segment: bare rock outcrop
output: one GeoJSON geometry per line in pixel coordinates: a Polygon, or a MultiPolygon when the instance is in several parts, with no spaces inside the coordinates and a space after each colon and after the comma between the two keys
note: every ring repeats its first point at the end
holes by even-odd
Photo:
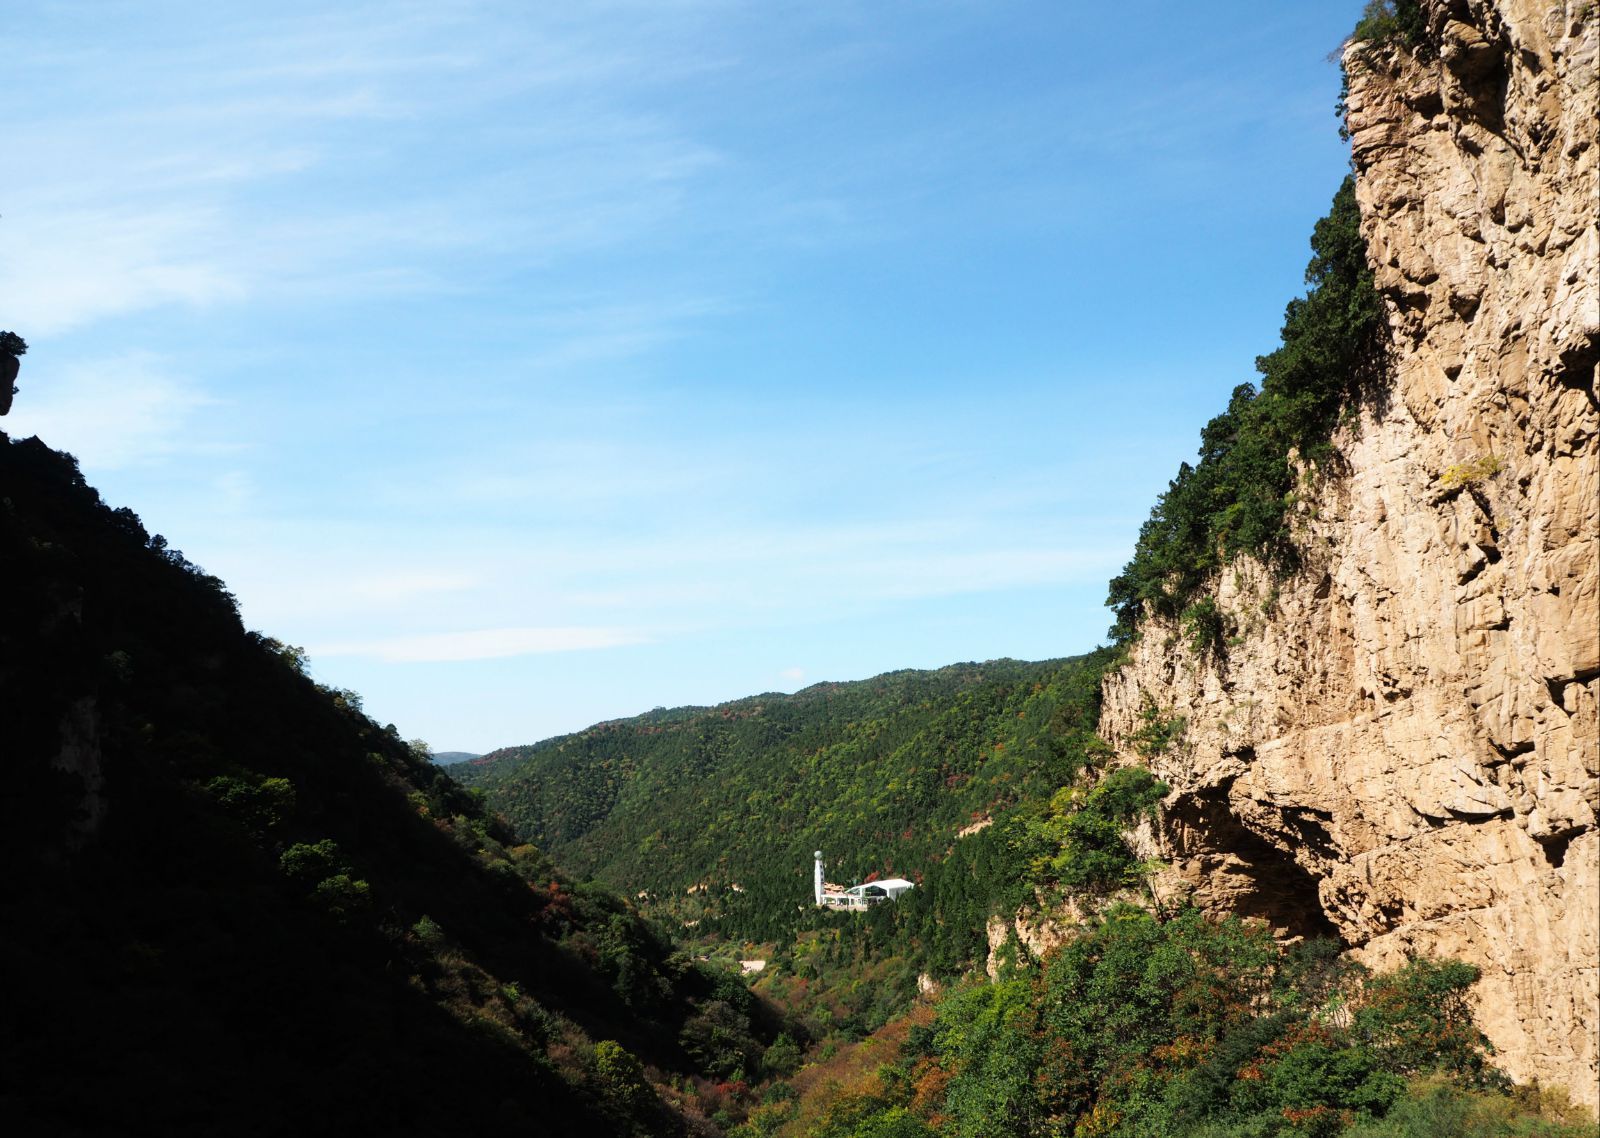
{"type": "Polygon", "coordinates": [[[1195,657],[1173,626],[1148,620],[1129,664],[1107,681],[1102,733],[1129,757],[1149,713],[1185,718],[1183,737],[1147,761],[1172,788],[1158,837],[1175,868],[1163,885],[1214,911],[1258,914],[1288,934],[1335,932],[1367,964],[1389,967],[1410,954],[1450,955],[1480,965],[1479,1019],[1512,1077],[1561,1085],[1592,1106],[1600,1086],[1600,521],[1600,234],[1597,230],[1597,19],[1594,3],[1557,0],[1424,0],[1429,34],[1423,48],[1353,44],[1347,50],[1349,118],[1364,236],[1389,316],[1395,374],[1389,398],[1335,438],[1343,463],[1308,487],[1295,508],[1302,569],[1284,582],[1247,558],[1221,573],[1212,595],[1241,634],[1222,656],[1195,657]]]}
{"type": "Polygon", "coordinates": [[[985,929],[988,948],[985,963],[985,972],[991,980],[998,979],[1005,963],[1024,966],[1044,958],[1047,953],[1069,940],[1082,922],[1082,914],[1071,907],[1064,910],[1054,906],[1041,909],[1026,909],[1008,918],[997,915],[990,916],[985,929]]]}

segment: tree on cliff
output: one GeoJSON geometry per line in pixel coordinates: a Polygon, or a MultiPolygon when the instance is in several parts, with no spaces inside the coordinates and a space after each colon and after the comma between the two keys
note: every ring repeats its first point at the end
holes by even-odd
{"type": "Polygon", "coordinates": [[[17,389],[14,382],[20,369],[20,356],[27,352],[26,340],[12,331],[0,331],[0,415],[6,414],[9,410],[13,396],[17,389]]]}

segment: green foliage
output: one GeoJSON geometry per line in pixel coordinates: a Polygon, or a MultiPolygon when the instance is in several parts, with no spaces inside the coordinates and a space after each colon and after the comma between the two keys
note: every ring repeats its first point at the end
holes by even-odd
{"type": "Polygon", "coordinates": [[[904,1047],[884,1064],[875,1084],[836,1102],[831,1118],[848,1122],[828,1133],[869,1133],[880,1120],[912,1118],[951,1136],[1102,1136],[1106,1138],[1301,1138],[1541,1134],[1588,1138],[1595,1128],[1574,1128],[1558,1103],[1541,1122],[1539,1105],[1508,1098],[1494,1088],[1482,1037],[1465,1017],[1464,993],[1476,971],[1457,962],[1416,960],[1394,974],[1375,976],[1341,957],[1335,944],[1310,942],[1283,952],[1265,927],[1232,920],[1212,922],[1191,909],[1166,922],[1123,906],[1048,957],[1042,967],[997,982],[959,987],[940,1002],[933,1032],[906,1032],[904,1047]]]}
{"type": "Polygon", "coordinates": [[[747,1072],[757,1071],[762,1049],[752,1034],[749,1018],[731,1003],[723,1000],[713,1000],[703,1005],[700,1010],[686,1021],[680,1035],[680,1042],[698,1068],[720,1078],[744,1078],[747,1072]]]}
{"type": "Polygon", "coordinates": [[[1142,701],[1140,716],[1142,724],[1130,735],[1130,741],[1139,755],[1146,759],[1152,759],[1167,753],[1170,747],[1182,739],[1187,729],[1187,718],[1182,716],[1166,716],[1147,694],[1142,701]]]}
{"type": "Polygon", "coordinates": [[[1142,767],[1124,767],[1113,771],[1087,791],[1073,786],[1060,790],[1052,799],[1047,813],[1028,827],[1029,845],[1033,851],[1030,867],[1035,882],[1063,886],[1074,891],[1107,893],[1137,882],[1137,861],[1123,835],[1143,817],[1151,816],[1169,789],[1142,767]]]}
{"type": "Polygon", "coordinates": [[[851,1134],[851,1138],[936,1138],[937,1133],[924,1121],[912,1115],[903,1107],[895,1106],[860,1123],[851,1134]]]}
{"type": "Polygon", "coordinates": [[[311,891],[311,899],[315,905],[337,920],[348,921],[367,914],[371,911],[371,890],[368,881],[353,878],[347,873],[337,873],[319,881],[311,891]]]}
{"type": "Polygon", "coordinates": [[[901,1105],[886,1105],[877,1098],[850,1098],[839,1103],[825,1115],[821,1127],[811,1133],[810,1138],[934,1138],[941,1133],[910,1113],[901,1105]]]}
{"type": "Polygon", "coordinates": [[[1203,596],[1183,610],[1179,619],[1182,629],[1192,651],[1196,656],[1221,655],[1227,635],[1225,617],[1211,596],[1203,596]]]}
{"type": "Polygon", "coordinates": [[[1026,980],[1015,979],[994,984],[975,984],[957,992],[941,1005],[934,1045],[962,1074],[950,1086],[943,1105],[950,1119],[949,1132],[962,1138],[986,1138],[992,1134],[1024,1131],[1035,1111],[1034,1078],[1040,1059],[1038,1040],[1034,1031],[1035,1011],[1030,1005],[1031,987],[1026,980]]]}
{"type": "Polygon", "coordinates": [[[800,1065],[802,1058],[801,1050],[795,1039],[788,1033],[780,1033],[762,1055],[761,1066],[762,1073],[770,1077],[784,1077],[793,1073],[800,1065]]]}
{"type": "Polygon", "coordinates": [[[1328,456],[1330,439],[1344,409],[1372,394],[1384,377],[1384,319],[1365,255],[1352,179],[1347,178],[1334,198],[1329,214],[1316,224],[1311,242],[1313,255],[1306,272],[1307,294],[1288,303],[1279,348],[1255,361],[1262,385],[1242,384],[1234,390],[1227,409],[1202,429],[1198,464],[1184,463],[1142,527],[1132,560],[1111,583],[1108,602],[1116,617],[1110,633],[1115,644],[1129,643],[1146,613],[1186,621],[1191,642],[1215,651],[1224,639],[1217,613],[1190,607],[1202,585],[1232,556],[1250,552],[1288,571],[1296,562],[1288,525],[1288,508],[1295,481],[1295,459],[1313,463],[1328,456]]]}
{"type": "Polygon", "coordinates": [[[1381,1057],[1315,1020],[1294,1025],[1279,1039],[1261,1048],[1254,1063],[1244,1068],[1230,1095],[1232,1110],[1248,1115],[1278,1116],[1291,1124],[1290,1133],[1336,1134],[1354,1117],[1381,1117],[1404,1091],[1404,1079],[1383,1067],[1381,1057]]]}
{"type": "Polygon", "coordinates": [[[629,1109],[636,1110],[653,1102],[655,1096],[648,1083],[643,1066],[638,1059],[614,1040],[603,1040],[595,1044],[592,1061],[596,1078],[609,1095],[629,1109]]]}
{"type": "Polygon", "coordinates": [[[1369,981],[1362,1006],[1355,1016],[1355,1029],[1382,1058],[1388,1069],[1410,1074],[1439,1071],[1453,1076],[1469,1087],[1504,1088],[1503,1076],[1488,1063],[1489,1044],[1473,1022],[1466,995],[1481,974],[1475,966],[1457,961],[1415,959],[1396,972],[1369,981]]]}
{"type": "Polygon", "coordinates": [[[1416,1081],[1383,1119],[1361,1122],[1345,1132],[1346,1138],[1598,1138],[1600,1129],[1593,1121],[1580,1121],[1577,1111],[1556,1110],[1553,1117],[1509,1095],[1464,1089],[1448,1080],[1433,1079],[1416,1081]]]}
{"type": "Polygon", "coordinates": [[[271,777],[255,780],[229,775],[218,775],[206,784],[206,792],[216,799],[221,807],[258,835],[265,835],[278,829],[292,816],[295,804],[295,793],[292,783],[287,778],[271,777]]]}
{"type": "Polygon", "coordinates": [[[348,873],[350,868],[335,842],[331,839],[322,839],[312,843],[298,842],[288,847],[279,857],[279,865],[285,876],[305,884],[310,884],[337,873],[348,873]]]}
{"type": "Polygon", "coordinates": [[[1368,0],[1361,17],[1352,33],[1353,40],[1376,45],[1399,44],[1411,49],[1426,43],[1426,12],[1420,0],[1368,0]]]}
{"type": "Polygon", "coordinates": [[[263,638],[262,643],[263,647],[277,656],[297,673],[304,676],[309,674],[309,656],[305,649],[288,644],[273,638],[263,638]]]}
{"type": "Polygon", "coordinates": [[[423,914],[414,924],[412,928],[413,935],[423,943],[432,946],[438,946],[444,942],[445,936],[443,929],[428,914],[423,914]]]}
{"type": "MultiPolygon", "coordinates": [[[[807,980],[828,985],[859,965],[858,952],[895,954],[941,975],[956,974],[987,952],[982,930],[990,913],[1025,902],[1029,888],[1020,841],[1026,821],[1056,789],[1105,761],[1108,748],[1092,734],[1098,716],[1100,675],[1112,655],[1104,651],[1088,658],[1035,664],[1001,660],[924,672],[897,672],[856,683],[818,685],[791,696],[765,695],[708,708],[663,709],[529,747],[512,748],[450,769],[558,860],[630,894],[645,893],[641,908],[708,941],[721,937],[789,944],[808,930],[842,928],[844,938],[808,964],[807,980]],[[862,917],[818,912],[810,907],[812,850],[825,849],[830,880],[850,884],[876,876],[906,876],[919,886],[895,905],[862,917]],[[990,828],[957,839],[957,833],[981,818],[990,828]]],[[[864,1030],[890,1010],[870,995],[841,993],[840,1012],[864,1030]]],[[[914,971],[894,981],[893,999],[904,999],[914,971]]]]}
{"type": "Polygon", "coordinates": [[[6,354],[17,357],[24,355],[27,351],[26,341],[19,335],[10,331],[0,331],[0,353],[6,354]]]}
{"type": "Polygon", "coordinates": [[[354,876],[354,871],[333,840],[323,839],[313,843],[294,843],[280,855],[279,864],[284,876],[298,884],[314,907],[341,922],[348,922],[372,913],[371,886],[367,881],[354,876]]]}

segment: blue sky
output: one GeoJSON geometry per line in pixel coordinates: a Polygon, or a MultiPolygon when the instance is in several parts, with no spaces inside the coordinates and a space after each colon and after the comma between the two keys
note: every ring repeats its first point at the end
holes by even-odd
{"type": "Polygon", "coordinates": [[[966,660],[1074,655],[1102,641],[1105,592],[1157,494],[1276,332],[1308,258],[1307,238],[1348,166],[1332,112],[1339,75],[1327,58],[1355,22],[1360,3],[827,2],[365,3],[64,3],[7,6],[7,176],[0,190],[0,322],[29,340],[16,408],[0,427],[76,453],[90,481],[235,590],[247,625],[308,649],[319,680],[363,693],[369,714],[441,749],[487,750],[650,709],[966,660]]]}

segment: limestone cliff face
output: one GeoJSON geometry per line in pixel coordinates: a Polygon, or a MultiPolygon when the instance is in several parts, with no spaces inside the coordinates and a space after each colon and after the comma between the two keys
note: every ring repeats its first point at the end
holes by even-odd
{"type": "Polygon", "coordinates": [[[1571,0],[1424,0],[1430,35],[1422,50],[1351,45],[1349,116],[1365,237],[1388,312],[1395,372],[1388,399],[1335,440],[1345,462],[1303,494],[1295,528],[1305,567],[1283,583],[1247,560],[1223,572],[1213,594],[1241,634],[1224,658],[1195,658],[1174,628],[1148,621],[1129,665],[1106,682],[1103,734],[1130,757],[1145,708],[1188,719],[1183,740],[1147,761],[1172,787],[1159,838],[1175,869],[1161,885],[1214,910],[1261,915],[1289,933],[1336,932],[1369,965],[1391,966],[1413,952],[1455,956],[1482,966],[1479,1019],[1512,1077],[1564,1085],[1589,1105],[1596,1102],[1600,969],[1600,752],[1600,457],[1596,373],[1600,350],[1600,237],[1597,233],[1597,19],[1594,3],[1571,0]]]}

